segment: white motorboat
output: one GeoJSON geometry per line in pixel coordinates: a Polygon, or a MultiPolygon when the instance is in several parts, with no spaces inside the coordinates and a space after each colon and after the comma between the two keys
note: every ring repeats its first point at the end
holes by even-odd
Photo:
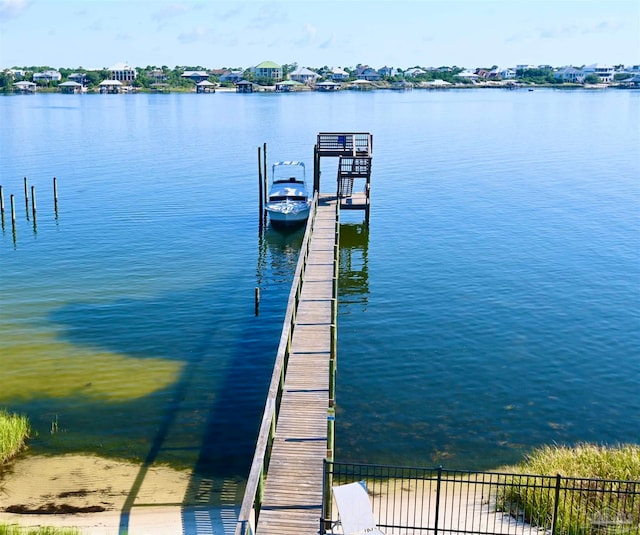
{"type": "Polygon", "coordinates": [[[293,228],[303,225],[308,219],[311,205],[305,179],[305,167],[303,162],[295,161],[282,161],[273,164],[272,171],[272,180],[265,208],[269,216],[271,224],[274,228],[293,228]]]}

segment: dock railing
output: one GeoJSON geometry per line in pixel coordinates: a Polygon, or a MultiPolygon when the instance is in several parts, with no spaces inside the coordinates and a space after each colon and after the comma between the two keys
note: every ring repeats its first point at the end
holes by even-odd
{"type": "Polygon", "coordinates": [[[307,223],[289,296],[281,335],[257,441],[253,459],[234,535],[248,535],[254,533],[262,502],[266,475],[268,468],[271,448],[275,434],[277,419],[291,346],[293,332],[301,289],[309,253],[309,245],[313,231],[318,202],[318,193],[316,192],[313,198],[311,210],[307,223]]]}
{"type": "Polygon", "coordinates": [[[332,510],[331,487],[363,480],[368,490],[372,507],[378,526],[387,535],[444,534],[574,535],[636,535],[640,533],[640,481],[610,480],[502,473],[447,470],[440,468],[416,468],[342,463],[326,461],[325,468],[323,516],[320,523],[320,533],[342,533],[338,522],[338,511],[332,510]]]}
{"type": "Polygon", "coordinates": [[[360,132],[354,133],[344,132],[346,133],[319,133],[317,137],[317,142],[316,146],[319,155],[336,157],[341,156],[346,156],[357,157],[355,156],[370,157],[373,153],[373,136],[369,133],[364,133],[360,132]]]}

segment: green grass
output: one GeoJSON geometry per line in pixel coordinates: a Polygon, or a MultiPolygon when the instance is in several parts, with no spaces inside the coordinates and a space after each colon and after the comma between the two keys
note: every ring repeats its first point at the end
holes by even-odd
{"type": "Polygon", "coordinates": [[[30,427],[28,420],[25,416],[8,413],[5,409],[0,409],[0,464],[4,463],[15,456],[25,445],[25,440],[29,437],[30,427]]]}
{"type": "Polygon", "coordinates": [[[42,526],[36,527],[22,527],[15,525],[0,524],[0,535],[81,535],[81,532],[75,528],[58,528],[42,526]]]}
{"type": "Polygon", "coordinates": [[[555,523],[556,533],[567,535],[585,535],[591,533],[637,533],[640,525],[640,445],[605,446],[589,444],[580,444],[573,447],[555,446],[546,446],[535,451],[526,457],[522,464],[507,469],[513,474],[523,474],[509,477],[506,486],[498,493],[497,504],[499,510],[519,515],[522,519],[536,526],[549,528],[553,521],[556,486],[556,476],[560,475],[561,479],[555,523]]]}

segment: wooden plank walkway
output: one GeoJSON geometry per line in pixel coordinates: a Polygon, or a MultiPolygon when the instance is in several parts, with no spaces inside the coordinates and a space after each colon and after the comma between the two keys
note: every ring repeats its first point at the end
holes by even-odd
{"type": "Polygon", "coordinates": [[[329,406],[329,364],[330,358],[335,235],[337,203],[335,197],[321,195],[318,206],[293,334],[289,361],[265,487],[264,497],[256,531],[257,535],[312,535],[319,532],[323,497],[323,461],[327,454],[327,410],[329,406]]]}

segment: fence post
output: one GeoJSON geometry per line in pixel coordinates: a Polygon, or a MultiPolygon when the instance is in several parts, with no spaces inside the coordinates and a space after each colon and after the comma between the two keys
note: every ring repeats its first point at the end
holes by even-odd
{"type": "Polygon", "coordinates": [[[557,515],[559,504],[560,495],[561,475],[557,473],[556,477],[556,481],[554,501],[554,506],[552,520],[551,531],[551,535],[555,535],[557,515]]]}
{"type": "Polygon", "coordinates": [[[436,505],[435,518],[434,535],[438,534],[439,515],[440,503],[441,486],[442,474],[442,466],[439,466],[438,469],[437,481],[436,494],[436,505]]]}

